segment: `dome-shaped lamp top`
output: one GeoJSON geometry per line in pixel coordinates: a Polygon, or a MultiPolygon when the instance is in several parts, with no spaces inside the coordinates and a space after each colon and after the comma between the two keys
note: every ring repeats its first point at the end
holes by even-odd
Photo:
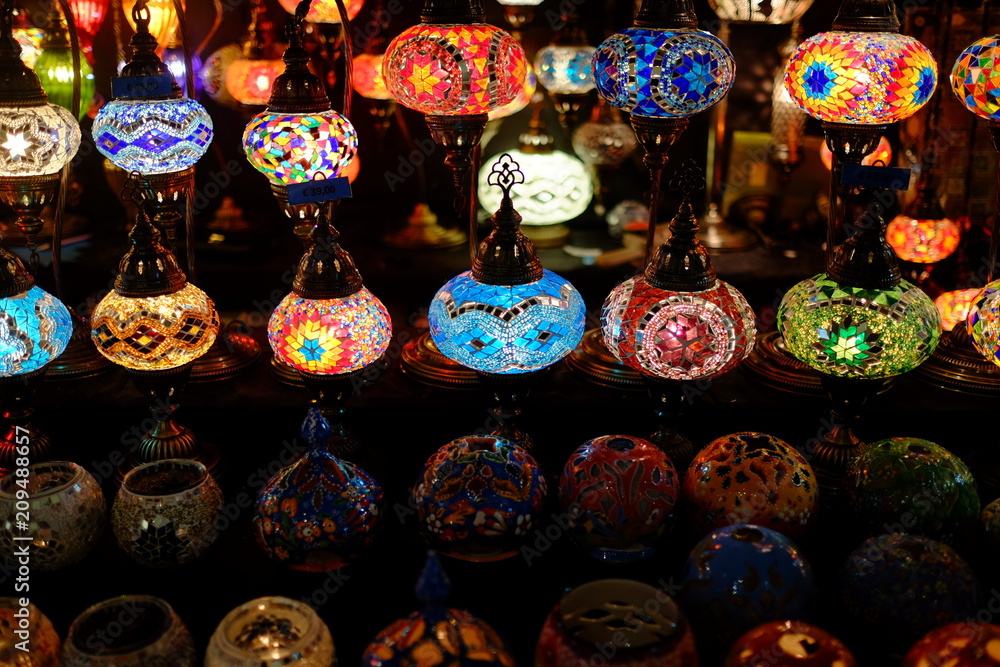
{"type": "Polygon", "coordinates": [[[383,64],[383,76],[389,90],[399,103],[427,115],[457,116],[486,114],[515,100],[522,88],[529,66],[523,49],[519,43],[503,30],[481,22],[450,24],[426,23],[428,6],[442,4],[429,1],[425,6],[425,22],[405,30],[389,44],[383,64]]]}
{"type": "Polygon", "coordinates": [[[993,35],[978,40],[964,49],[955,62],[950,79],[953,91],[960,101],[968,110],[984,119],[993,121],[1000,120],[1000,67],[997,62],[1000,57],[1000,35],[993,35]]]}
{"type": "Polygon", "coordinates": [[[849,32],[836,30],[818,34],[804,41],[790,58],[785,72],[784,85],[791,98],[810,116],[826,122],[860,125],[881,125],[905,120],[921,109],[930,99],[937,85],[937,65],[931,52],[916,39],[893,32],[849,32]]]}

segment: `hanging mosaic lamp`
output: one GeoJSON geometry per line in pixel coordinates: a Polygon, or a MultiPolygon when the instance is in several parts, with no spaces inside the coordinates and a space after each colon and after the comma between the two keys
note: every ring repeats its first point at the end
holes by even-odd
{"type": "MultiPolygon", "coordinates": [[[[41,45],[41,51],[33,69],[37,75],[51,102],[68,110],[72,109],[74,72],[71,46],[67,30],[58,14],[54,12],[41,45]]],[[[86,58],[80,58],[80,74],[81,86],[78,119],[82,121],[90,109],[96,91],[93,70],[86,58]]]]}

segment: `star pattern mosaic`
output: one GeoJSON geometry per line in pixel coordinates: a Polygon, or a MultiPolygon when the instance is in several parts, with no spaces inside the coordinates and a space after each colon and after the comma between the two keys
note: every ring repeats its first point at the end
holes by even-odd
{"type": "Polygon", "coordinates": [[[356,158],[358,146],[357,132],[348,119],[335,111],[329,110],[319,114],[295,115],[264,112],[256,116],[246,127],[243,142],[248,160],[257,170],[266,175],[271,182],[277,184],[301,183],[320,178],[330,178],[338,176],[356,158]]]}
{"type": "Polygon", "coordinates": [[[520,285],[486,285],[475,280],[469,271],[460,274],[444,285],[433,298],[428,315],[431,336],[441,353],[460,364],[478,371],[499,374],[514,374],[540,370],[555,363],[572,352],[582,339],[585,322],[585,306],[582,298],[573,285],[548,269],[539,281],[520,285]]]}
{"type": "Polygon", "coordinates": [[[1000,56],[1000,36],[990,36],[976,41],[962,52],[955,63],[950,79],[952,88],[961,103],[968,109],[981,117],[991,120],[1000,120],[1000,70],[997,66],[997,60],[1000,56]]]}
{"type": "Polygon", "coordinates": [[[132,298],[122,296],[112,291],[97,305],[92,317],[92,337],[100,353],[118,365],[137,370],[164,370],[178,367],[201,357],[213,344],[220,328],[219,317],[213,303],[203,291],[191,284],[174,293],[153,297],[132,298]]]}
{"type": "Polygon", "coordinates": [[[55,174],[75,155],[80,145],[81,134],[79,125],[67,110],[57,105],[49,104],[41,106],[5,109],[0,118],[0,177],[19,177],[55,174]]]}
{"type": "Polygon", "coordinates": [[[73,331],[73,324],[68,310],[58,299],[36,286],[24,293],[0,300],[0,377],[8,377],[37,370],[57,357],[65,350],[73,331]]]}
{"type": "Polygon", "coordinates": [[[823,121],[863,125],[893,123],[910,117],[928,102],[937,85],[937,64],[929,50],[914,38],[894,33],[867,33],[832,31],[818,34],[804,41],[789,60],[784,79],[785,88],[794,101],[809,115],[823,121]]]}
{"type": "Polygon", "coordinates": [[[919,288],[905,281],[894,288],[879,290],[843,286],[823,274],[796,284],[785,296],[778,310],[778,328],[790,353],[805,364],[823,373],[845,377],[870,378],[885,378],[908,372],[928,358],[939,342],[941,326],[940,315],[931,299],[919,288]]]}
{"type": "Polygon", "coordinates": [[[93,132],[95,144],[99,151],[113,163],[126,171],[138,171],[143,174],[161,174],[181,171],[193,166],[207,151],[213,137],[213,121],[202,105],[190,99],[182,98],[161,101],[141,100],[117,100],[104,104],[94,121],[93,132]]]}
{"type": "Polygon", "coordinates": [[[710,290],[699,292],[677,292],[661,289],[648,284],[643,276],[637,276],[618,285],[606,299],[602,314],[603,341],[619,361],[640,372],[671,380],[692,380],[718,376],[734,368],[753,348],[756,334],[755,316],[745,298],[733,287],[722,281],[710,290]]]}
{"type": "Polygon", "coordinates": [[[402,104],[425,114],[436,115],[466,115],[485,114],[515,100],[522,88],[529,68],[523,48],[507,32],[486,24],[448,26],[418,25],[407,29],[389,45],[383,64],[383,77],[392,95],[402,104]]]}
{"type": "Polygon", "coordinates": [[[719,102],[732,89],[735,73],[735,62],[727,46],[711,33],[695,30],[673,31],[631,28],[609,37],[597,51],[593,64],[597,90],[612,105],[627,112],[650,117],[685,117],[705,111],[719,102]]]}
{"type": "Polygon", "coordinates": [[[365,287],[358,292],[342,299],[316,300],[304,299],[292,293],[286,296],[272,316],[268,325],[268,340],[277,357],[297,370],[320,375],[338,375],[359,370],[378,360],[389,346],[392,333],[391,320],[383,304],[365,287]]]}

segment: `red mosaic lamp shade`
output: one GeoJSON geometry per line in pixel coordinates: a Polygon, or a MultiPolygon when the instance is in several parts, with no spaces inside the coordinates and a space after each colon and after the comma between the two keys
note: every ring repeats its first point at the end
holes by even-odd
{"type": "Polygon", "coordinates": [[[94,37],[101,26],[109,8],[110,0],[68,0],[74,18],[81,45],[84,51],[89,51],[92,47],[94,37]]]}

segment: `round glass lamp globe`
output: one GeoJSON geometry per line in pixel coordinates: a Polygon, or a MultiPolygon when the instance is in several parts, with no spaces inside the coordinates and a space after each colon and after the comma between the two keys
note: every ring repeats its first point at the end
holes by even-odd
{"type": "MultiPolygon", "coordinates": [[[[511,195],[514,207],[521,214],[523,225],[533,226],[563,223],[575,219],[586,211],[594,195],[592,180],[584,164],[578,159],[562,151],[554,151],[550,153],[527,153],[517,150],[507,151],[512,159],[516,161],[525,175],[525,183],[516,185],[511,195]]],[[[500,189],[490,185],[488,181],[492,168],[492,164],[486,163],[480,170],[478,182],[478,194],[482,207],[489,212],[500,209],[503,194],[500,189]]]]}
{"type": "MultiPolygon", "coordinates": [[[[174,0],[147,0],[147,6],[150,15],[149,30],[159,46],[164,47],[174,42],[179,26],[179,18],[175,7],[174,0]]],[[[138,0],[123,0],[122,8],[130,26],[133,32],[137,29],[133,19],[132,12],[138,0]]],[[[181,0],[181,7],[186,8],[187,0],[181,0]]]]}
{"type": "Polygon", "coordinates": [[[503,106],[495,109],[488,113],[488,117],[490,121],[501,119],[511,116],[525,109],[532,100],[537,90],[537,78],[533,70],[529,69],[526,74],[524,83],[514,100],[503,106]]]}
{"type": "Polygon", "coordinates": [[[193,361],[205,354],[214,342],[220,327],[219,316],[211,299],[199,288],[189,283],[177,292],[153,297],[125,297],[113,291],[104,297],[91,315],[92,337],[100,353],[114,363],[131,370],[152,371],[176,368],[193,361]]]}
{"type": "Polygon", "coordinates": [[[400,104],[428,115],[471,115],[486,114],[513,101],[520,92],[529,68],[524,50],[519,43],[503,30],[487,24],[461,25],[418,25],[407,29],[390,43],[383,64],[383,74],[387,87],[400,104]]]}
{"type": "Polygon", "coordinates": [[[269,101],[274,81],[286,69],[283,61],[279,59],[250,59],[239,57],[231,62],[225,70],[225,88],[229,95],[240,103],[249,106],[265,106],[269,101]]]}
{"type": "Polygon", "coordinates": [[[535,57],[534,68],[538,80],[549,92],[559,94],[584,94],[594,89],[595,85],[592,63],[597,48],[590,46],[560,46],[550,45],[541,49],[535,57]]]}
{"type": "Polygon", "coordinates": [[[293,293],[286,296],[270,318],[268,325],[268,340],[276,357],[297,370],[316,375],[339,375],[359,370],[378,360],[389,346],[392,333],[391,320],[383,304],[366,287],[348,297],[321,300],[305,299],[293,293]]]}
{"type": "Polygon", "coordinates": [[[932,354],[940,338],[941,323],[938,311],[931,299],[920,289],[904,280],[898,286],[887,289],[867,289],[840,285],[824,273],[796,284],[783,298],[778,311],[778,329],[789,352],[799,360],[815,370],[829,375],[863,379],[888,378],[908,372],[923,362],[932,354]]]}
{"type": "Polygon", "coordinates": [[[972,301],[966,319],[967,329],[977,350],[985,357],[1000,367],[1000,279],[987,284],[972,301]]]}
{"type": "Polygon", "coordinates": [[[1000,87],[1000,69],[997,64],[1000,53],[1000,35],[994,35],[977,40],[962,52],[954,65],[950,78],[953,91],[963,105],[970,111],[986,120],[1000,120],[1000,96],[997,91],[1000,87]]]}
{"type": "Polygon", "coordinates": [[[242,58],[242,48],[236,44],[229,44],[214,52],[206,58],[203,66],[198,74],[202,89],[214,100],[226,106],[231,106],[238,102],[231,94],[228,89],[227,78],[227,72],[234,62],[242,58]]]}
{"type": "Polygon", "coordinates": [[[68,310],[62,302],[35,285],[26,292],[0,300],[0,377],[8,377],[36,371],[62,354],[69,342],[73,329],[73,324],[68,310]]]}
{"type": "Polygon", "coordinates": [[[433,298],[428,315],[430,331],[433,341],[444,356],[468,368],[492,374],[514,374],[536,371],[550,366],[569,354],[581,342],[585,327],[585,306],[582,298],[573,285],[549,270],[545,270],[540,281],[519,285],[487,285],[474,279],[469,271],[463,272],[444,285],[433,298]]]}
{"type": "Polygon", "coordinates": [[[902,121],[919,111],[930,99],[937,85],[937,65],[930,51],[916,39],[896,33],[872,33],[832,31],[818,34],[804,41],[790,58],[785,72],[784,85],[791,98],[809,115],[822,121],[861,125],[877,125],[902,121]]]}
{"type": "Polygon", "coordinates": [[[802,17],[812,4],[814,0],[773,0],[768,2],[736,0],[709,0],[709,5],[719,18],[725,21],[782,24],[790,23],[802,17]]]}
{"type": "Polygon", "coordinates": [[[613,106],[638,116],[676,118],[689,116],[705,111],[719,102],[732,89],[735,73],[735,62],[729,49],[720,39],[707,32],[695,30],[659,30],[640,28],[629,28],[611,36],[599,47],[593,62],[597,92],[613,106]]]}
{"type": "Polygon", "coordinates": [[[589,121],[582,124],[573,132],[572,143],[574,151],[586,164],[598,166],[618,166],[637,149],[638,144],[633,127],[621,122],[601,122],[589,121]]]}
{"type": "Polygon", "coordinates": [[[756,323],[753,310],[740,292],[720,279],[713,288],[699,292],[675,292],[650,285],[643,276],[636,276],[618,285],[605,300],[602,313],[602,333],[605,344],[620,362],[637,371],[660,378],[684,381],[715,377],[731,370],[751,352],[755,343],[756,323]]]}
{"type": "Polygon", "coordinates": [[[960,322],[964,322],[973,303],[982,290],[977,288],[958,290],[943,293],[936,298],[934,302],[941,316],[942,326],[942,331],[952,331],[960,322]]]}
{"type": "Polygon", "coordinates": [[[384,54],[377,54],[361,53],[354,57],[353,62],[354,71],[353,80],[353,88],[360,95],[368,99],[383,100],[390,100],[394,99],[386,86],[382,73],[382,63],[384,59],[384,54]]]}
{"type": "MultiPolygon", "coordinates": [[[[48,97],[49,102],[69,110],[72,105],[74,72],[71,52],[67,49],[44,49],[40,54],[35,65],[34,70],[48,97]]],[[[80,57],[81,88],[79,118],[83,119],[88,113],[95,94],[95,84],[93,70],[86,58],[80,57]]]]}
{"type": "MultiPolygon", "coordinates": [[[[317,23],[340,24],[342,20],[335,0],[313,0],[306,16],[306,21],[317,23]]],[[[349,20],[353,20],[360,12],[366,0],[344,0],[344,4],[349,20]]],[[[289,13],[294,13],[300,0],[279,0],[282,7],[289,13]]]]}
{"type": "Polygon", "coordinates": [[[246,127],[243,138],[244,149],[250,164],[275,184],[289,184],[339,176],[357,154],[357,134],[355,128],[346,117],[331,109],[321,113],[304,115],[263,112],[254,117],[246,127]]]}
{"type": "Polygon", "coordinates": [[[190,168],[206,153],[214,135],[212,119],[201,104],[188,98],[162,100],[114,100],[104,105],[97,114],[92,127],[96,148],[114,164],[128,172],[137,171],[145,175],[172,173],[190,168]]]}
{"type": "Polygon", "coordinates": [[[65,108],[52,104],[39,106],[0,109],[0,177],[25,177],[57,174],[75,155],[80,145],[81,135],[79,124],[65,108]]]}
{"type": "Polygon", "coordinates": [[[886,240],[893,248],[900,259],[915,263],[932,264],[947,258],[957,249],[960,239],[960,226],[950,219],[918,219],[903,214],[894,218],[888,225],[886,231],[886,240]]]}

